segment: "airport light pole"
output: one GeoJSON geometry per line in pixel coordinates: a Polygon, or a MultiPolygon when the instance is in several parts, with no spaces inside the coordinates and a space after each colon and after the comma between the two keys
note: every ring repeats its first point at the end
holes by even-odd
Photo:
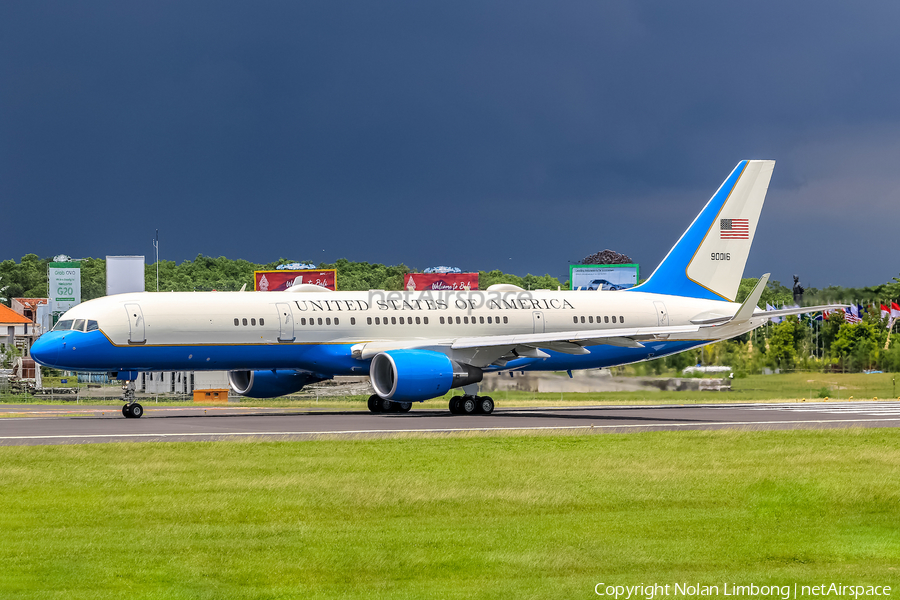
{"type": "Polygon", "coordinates": [[[156,229],[156,236],[152,242],[154,247],[156,251],[156,291],[159,292],[159,265],[158,236],[158,229],[156,229]]]}

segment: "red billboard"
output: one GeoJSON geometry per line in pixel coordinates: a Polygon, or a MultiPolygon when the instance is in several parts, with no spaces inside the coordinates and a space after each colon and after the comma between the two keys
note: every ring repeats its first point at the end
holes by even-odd
{"type": "Polygon", "coordinates": [[[408,291],[419,291],[426,290],[445,291],[478,290],[479,273],[459,273],[441,274],[409,273],[404,276],[404,289],[408,291]]]}
{"type": "Polygon", "coordinates": [[[322,286],[333,291],[336,290],[336,270],[288,270],[254,271],[254,290],[259,291],[283,291],[295,284],[310,284],[322,286]]]}

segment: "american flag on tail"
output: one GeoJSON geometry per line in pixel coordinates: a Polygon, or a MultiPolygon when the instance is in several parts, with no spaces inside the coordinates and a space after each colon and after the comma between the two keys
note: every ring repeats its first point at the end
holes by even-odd
{"type": "Polygon", "coordinates": [[[720,239],[726,240],[731,239],[740,239],[749,240],[749,219],[730,218],[730,219],[724,218],[720,220],[720,239]]]}

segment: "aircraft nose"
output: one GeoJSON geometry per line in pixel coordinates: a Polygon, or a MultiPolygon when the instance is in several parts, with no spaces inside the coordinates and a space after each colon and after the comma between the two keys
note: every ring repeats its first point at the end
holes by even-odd
{"type": "Polygon", "coordinates": [[[36,340],[32,346],[30,352],[32,358],[41,365],[48,366],[53,366],[58,358],[60,347],[60,343],[56,336],[49,334],[45,334],[36,340]]]}

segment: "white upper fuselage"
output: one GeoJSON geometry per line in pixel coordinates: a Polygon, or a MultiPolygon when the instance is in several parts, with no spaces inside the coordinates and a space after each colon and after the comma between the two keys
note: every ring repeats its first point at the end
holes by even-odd
{"type": "Polygon", "coordinates": [[[687,325],[700,314],[733,315],[739,306],[735,303],[634,292],[538,291],[513,292],[473,291],[459,292],[213,292],[133,293],[100,298],[74,307],[60,319],[95,319],[104,335],[116,346],[139,344],[151,346],[226,344],[355,344],[360,342],[423,339],[438,340],[468,337],[651,327],[669,325],[687,325]]]}

